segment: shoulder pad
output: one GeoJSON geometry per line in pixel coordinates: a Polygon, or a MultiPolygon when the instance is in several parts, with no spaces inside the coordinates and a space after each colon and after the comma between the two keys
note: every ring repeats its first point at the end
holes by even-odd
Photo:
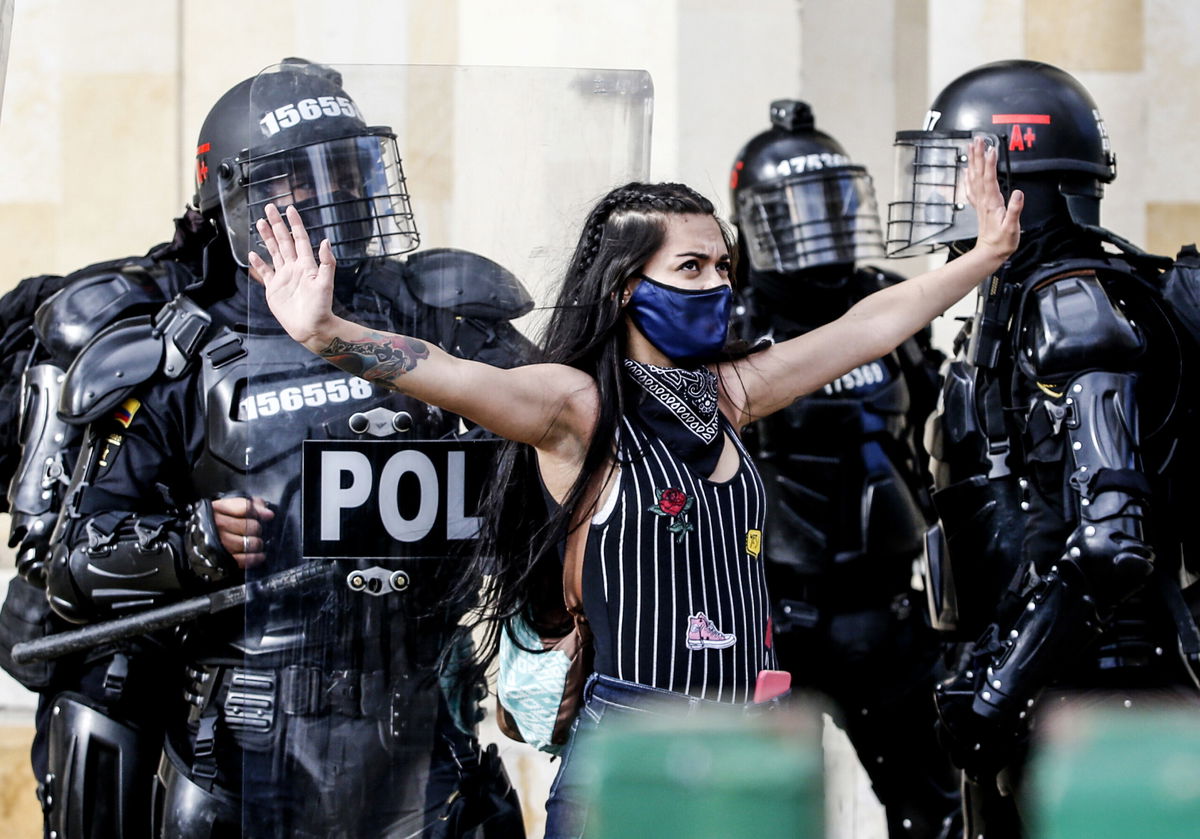
{"type": "Polygon", "coordinates": [[[463,316],[510,320],[532,311],[534,301],[516,276],[494,261],[475,253],[449,248],[438,248],[417,252],[407,257],[405,264],[409,290],[424,304],[434,308],[451,310],[463,316]]]}
{"type": "Polygon", "coordinates": [[[79,352],[67,370],[59,405],[59,415],[71,424],[86,424],[107,413],[122,401],[138,386],[160,372],[168,378],[177,378],[182,374],[202,345],[211,324],[211,317],[185,295],[178,295],[154,314],[129,318],[106,327],[79,352]]]}
{"type": "Polygon", "coordinates": [[[1033,290],[1024,304],[1020,322],[1018,363],[1030,378],[1046,378],[1074,373],[1084,369],[1114,365],[1123,368],[1140,355],[1144,345],[1143,338],[1119,308],[1111,302],[1094,270],[1078,269],[1061,274],[1033,290]]]}
{"type": "Polygon", "coordinates": [[[183,267],[171,262],[157,263],[147,258],[131,258],[88,267],[69,275],[63,288],[40,305],[35,316],[35,333],[58,362],[65,366],[106,326],[119,320],[156,311],[191,280],[191,274],[183,267]]]}

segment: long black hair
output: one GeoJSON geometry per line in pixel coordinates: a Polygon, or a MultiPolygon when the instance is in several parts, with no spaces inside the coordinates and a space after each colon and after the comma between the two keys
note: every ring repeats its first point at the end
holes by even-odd
{"type": "MultiPolygon", "coordinates": [[[[616,433],[627,402],[621,365],[626,353],[626,331],[621,314],[621,298],[627,283],[664,244],[669,216],[691,214],[715,216],[713,203],[687,186],[674,183],[649,184],[633,182],[612,190],[594,206],[587,218],[541,340],[539,361],[572,366],[589,374],[597,387],[599,412],[579,476],[560,506],[544,497],[532,447],[509,442],[503,445],[482,512],[484,521],[475,554],[458,590],[462,598],[480,598],[465,627],[476,634],[475,675],[482,675],[496,655],[505,622],[519,615],[544,635],[567,629],[571,621],[562,607],[562,544],[586,491],[600,469],[612,462],[616,433]]],[[[731,230],[717,219],[731,256],[736,252],[731,230]]]]}

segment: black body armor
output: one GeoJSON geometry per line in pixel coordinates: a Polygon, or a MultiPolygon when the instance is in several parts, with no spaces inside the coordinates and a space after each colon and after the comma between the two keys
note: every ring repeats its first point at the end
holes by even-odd
{"type": "Polygon", "coordinates": [[[962,669],[937,689],[943,737],[968,778],[967,820],[972,830],[1019,831],[1011,790],[1025,747],[1031,713],[1045,690],[1127,689],[1188,693],[1197,682],[1194,621],[1184,602],[1181,571],[1188,550],[1180,528],[1190,495],[1181,479],[1194,454],[1182,428],[1196,408],[1185,386],[1195,361],[1195,338],[1162,291],[1161,261],[1133,253],[1057,260],[1001,275],[982,296],[966,350],[951,366],[937,414],[930,422],[937,506],[946,539],[941,548],[934,619],[942,628],[977,638],[962,669]],[[977,336],[1002,297],[1011,297],[1010,318],[995,318],[1002,328],[990,331],[991,352],[977,336]]]}
{"type": "MultiPolygon", "coordinates": [[[[179,662],[178,705],[167,721],[156,808],[169,835],[384,836],[398,830],[423,835],[454,807],[455,791],[475,783],[511,806],[511,790],[496,757],[480,753],[471,733],[473,709],[451,708],[437,677],[437,663],[460,617],[443,605],[454,572],[445,558],[405,557],[402,551],[387,559],[329,559],[329,573],[309,587],[247,600],[246,607],[184,628],[173,639],[179,662]],[[489,775],[467,778],[460,769],[468,764],[489,775]],[[374,793],[382,784],[394,792],[385,802],[374,793]]],[[[276,515],[264,524],[266,562],[244,573],[248,582],[302,562],[301,521],[320,512],[302,510],[304,441],[437,440],[468,432],[459,418],[340,371],[284,335],[266,308],[261,289],[239,275],[239,295],[208,308],[180,372],[166,370],[171,342],[156,374],[88,427],[87,445],[75,471],[49,577],[51,602],[60,613],[75,620],[103,619],[240,582],[244,577],[215,537],[210,500],[229,495],[262,498],[276,515]]],[[[421,261],[370,263],[338,281],[341,305],[364,325],[435,339],[448,351],[508,366],[527,356],[530,346],[507,320],[527,311],[531,301],[510,273],[474,254],[437,250],[421,261]],[[488,293],[460,294],[421,277],[421,265],[465,276],[464,262],[473,282],[492,281],[488,293]],[[463,299],[469,311],[428,305],[421,294],[442,305],[463,299]]],[[[153,319],[124,323],[123,344],[157,341],[153,319]]]]}
{"type": "Polygon", "coordinates": [[[972,67],[945,86],[930,104],[921,129],[897,132],[895,198],[889,205],[888,252],[893,255],[947,248],[962,255],[978,236],[978,218],[966,199],[968,146],[979,138],[997,150],[996,173],[1003,195],[1022,194],[1020,244],[1002,268],[980,285],[975,316],[959,338],[929,435],[939,526],[926,539],[933,624],[971,645],[937,695],[942,740],[964,774],[964,833],[968,836],[1022,836],[1019,802],[1030,725],[1037,722],[1040,700],[1091,690],[1188,695],[1193,702],[1197,631],[1183,593],[1180,563],[1190,563],[1185,523],[1195,505],[1187,476],[1196,458],[1193,442],[1195,345],[1188,322],[1196,285],[1180,281],[1172,297],[1170,277],[1188,279],[1166,258],[1151,256],[1099,225],[1105,187],[1117,176],[1117,158],[1098,104],[1078,78],[1050,64],[1017,58],[972,67]]]}

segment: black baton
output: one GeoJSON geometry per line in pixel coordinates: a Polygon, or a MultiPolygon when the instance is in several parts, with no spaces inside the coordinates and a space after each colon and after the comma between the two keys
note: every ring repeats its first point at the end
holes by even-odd
{"type": "Polygon", "coordinates": [[[176,603],[120,618],[50,635],[39,639],[15,644],[11,652],[12,660],[18,664],[55,659],[74,652],[95,647],[101,644],[182,624],[199,618],[243,605],[252,591],[256,596],[275,594],[297,588],[327,575],[334,569],[335,565],[327,560],[312,562],[270,575],[261,580],[230,587],[176,603]]]}

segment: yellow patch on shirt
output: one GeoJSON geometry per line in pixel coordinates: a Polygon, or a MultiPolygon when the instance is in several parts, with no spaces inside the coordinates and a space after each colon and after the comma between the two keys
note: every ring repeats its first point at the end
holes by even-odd
{"type": "Polygon", "coordinates": [[[761,551],[761,543],[762,535],[760,530],[756,529],[751,529],[746,532],[745,547],[746,553],[753,558],[758,558],[761,551]]]}
{"type": "Polygon", "coordinates": [[[141,405],[140,401],[134,398],[131,398],[124,401],[113,413],[113,419],[125,428],[128,428],[141,405]]]}

